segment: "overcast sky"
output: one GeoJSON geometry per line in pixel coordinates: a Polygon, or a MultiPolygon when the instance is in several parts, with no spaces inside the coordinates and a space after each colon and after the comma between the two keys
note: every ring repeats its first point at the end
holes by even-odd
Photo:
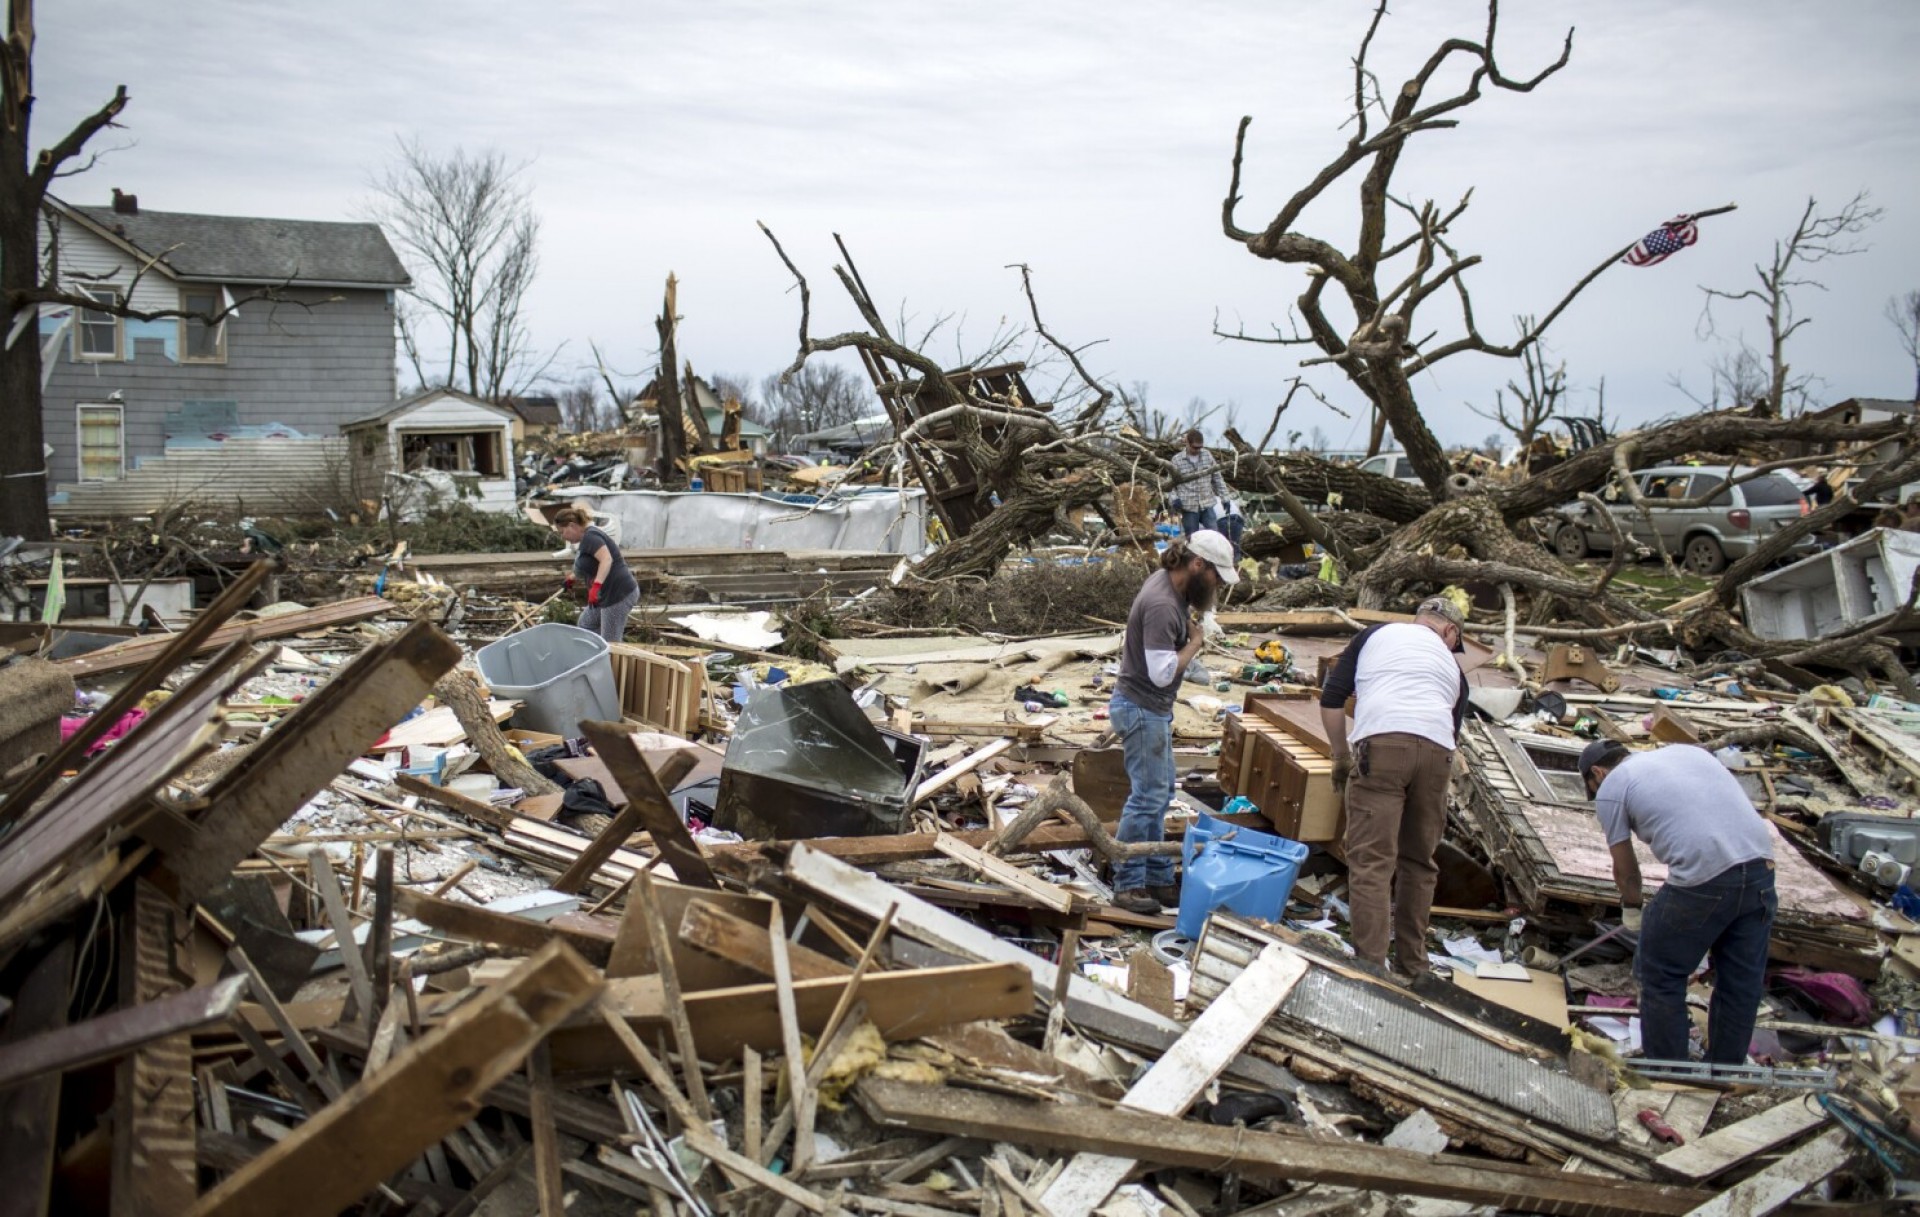
{"type": "MultiPolygon", "coordinates": [[[[681,277],[682,352],[701,372],[766,375],[793,358],[797,309],[790,279],[753,222],[767,221],[812,280],[817,334],[856,324],[831,270],[840,232],[884,311],[953,321],[932,351],[952,363],[1025,314],[1014,262],[1031,264],[1048,327],[1089,351],[1095,372],[1122,384],[1148,383],[1153,407],[1180,415],[1192,398],[1235,403],[1241,429],[1260,432],[1300,358],[1297,350],[1217,341],[1213,318],[1267,333],[1304,283],[1298,269],[1257,260],[1220,232],[1234,124],[1252,115],[1241,223],[1257,228],[1344,144],[1354,52],[1371,7],[1346,0],[1255,3],[907,3],[501,4],[340,0],[324,5],[57,0],[37,11],[35,146],[46,146],[124,82],[132,104],[95,146],[120,149],[60,191],[73,202],[104,203],[117,185],[149,209],[322,219],[355,218],[399,136],[439,149],[493,147],[524,161],[544,225],[542,273],[530,300],[537,338],[569,379],[587,366],[590,337],[632,381],[652,372],[652,320],[668,270],[681,277]]],[[[1498,45],[1507,75],[1532,75],[1576,26],[1571,63],[1530,95],[1494,92],[1460,113],[1461,127],[1418,137],[1394,180],[1401,196],[1450,203],[1471,186],[1474,204],[1452,236],[1486,261],[1469,276],[1483,331],[1504,338],[1517,311],[1543,311],[1600,258],[1674,214],[1736,201],[1738,212],[1704,222],[1700,244],[1653,268],[1610,269],[1548,335],[1582,398],[1605,376],[1609,410],[1635,422],[1690,409],[1670,379],[1703,389],[1715,344],[1698,336],[1702,285],[1744,287],[1812,194],[1835,206],[1864,189],[1886,210],[1862,255],[1821,267],[1790,355],[1824,400],[1909,393],[1915,374],[1883,312],[1888,297],[1920,286],[1920,93],[1910,63],[1920,40],[1920,4],[1898,0],[1809,5],[1791,0],[1538,0],[1508,7],[1498,45]]],[[[1377,39],[1372,63],[1392,87],[1444,37],[1481,35],[1485,6],[1460,0],[1402,0],[1377,39]]],[[[1462,354],[1418,380],[1422,409],[1447,441],[1477,441],[1492,428],[1468,413],[1518,368],[1462,354]]],[[[1309,374],[1355,421],[1297,403],[1289,427],[1322,426],[1336,447],[1364,439],[1359,394],[1325,367],[1309,374]]],[[[1356,223],[1349,180],[1308,213],[1303,228],[1349,248],[1356,223]]],[[[1723,329],[1759,343],[1764,320],[1752,305],[1721,311],[1723,329]]],[[[1417,328],[1454,336],[1460,321],[1435,298],[1417,328]]]]}

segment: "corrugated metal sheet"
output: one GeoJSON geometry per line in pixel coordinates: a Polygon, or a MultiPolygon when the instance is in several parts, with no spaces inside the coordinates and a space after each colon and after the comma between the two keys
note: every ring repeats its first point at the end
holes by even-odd
{"type": "Polygon", "coordinates": [[[56,519],[110,518],[133,514],[148,514],[186,503],[272,514],[315,511],[343,505],[352,498],[347,442],[343,437],[316,437],[302,440],[232,439],[215,448],[175,450],[160,458],[150,458],[118,481],[59,484],[56,489],[67,498],[50,509],[56,519]]]}

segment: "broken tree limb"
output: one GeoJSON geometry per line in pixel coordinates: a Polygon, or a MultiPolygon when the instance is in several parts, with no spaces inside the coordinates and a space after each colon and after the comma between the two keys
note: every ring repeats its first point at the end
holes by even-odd
{"type": "Polygon", "coordinates": [[[469,669],[455,668],[445,674],[433,688],[434,697],[451,709],[466,735],[467,741],[479,753],[491,772],[506,786],[517,787],[529,796],[561,793],[560,786],[537,771],[513,750],[488,710],[486,697],[482,694],[478,676],[469,669]]]}
{"type": "Polygon", "coordinates": [[[1085,832],[1086,844],[1102,857],[1110,861],[1149,856],[1177,856],[1181,850],[1180,842],[1151,842],[1125,843],[1115,840],[1090,806],[1073,792],[1069,776],[1059,775],[1013,819],[980,847],[985,854],[1003,856],[1028,837],[1037,827],[1057,813],[1066,813],[1085,832]]]}
{"type": "Polygon", "coordinates": [[[397,1054],[383,1071],[362,1081],[200,1198],[191,1217],[247,1217],[268,1211],[284,1217],[332,1217],[472,1118],[487,1090],[513,1072],[547,1033],[594,998],[605,982],[567,947],[554,942],[443,1024],[397,1054]]]}

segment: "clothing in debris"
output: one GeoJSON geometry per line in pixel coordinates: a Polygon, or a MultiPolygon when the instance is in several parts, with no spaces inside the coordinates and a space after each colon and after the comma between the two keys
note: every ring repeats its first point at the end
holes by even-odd
{"type": "Polygon", "coordinates": [[[1402,970],[1415,974],[1427,970],[1426,936],[1438,873],[1435,854],[1444,832],[1452,753],[1466,704],[1467,684],[1452,652],[1438,630],[1419,622],[1375,625],[1357,635],[1342,654],[1324,686],[1321,704],[1337,758],[1351,754],[1344,842],[1349,870],[1349,900],[1355,953],[1368,963],[1385,964],[1390,938],[1402,970]],[[1344,722],[1344,705],[1349,695],[1355,698],[1354,724],[1349,735],[1344,722]]]}
{"type": "MultiPolygon", "coordinates": [[[[1686,984],[1702,959],[1710,960],[1713,972],[1706,1059],[1713,1064],[1744,1064],[1763,992],[1771,926],[1778,910],[1771,832],[1731,773],[1705,749],[1682,744],[1629,755],[1614,763],[1600,783],[1594,803],[1609,847],[1625,846],[1636,835],[1668,869],[1668,881],[1645,906],[1634,970],[1640,984],[1644,1055],[1655,1060],[1686,1060],[1689,1042],[1686,984]]],[[[1616,875],[1622,865],[1616,849],[1616,875]]]]}

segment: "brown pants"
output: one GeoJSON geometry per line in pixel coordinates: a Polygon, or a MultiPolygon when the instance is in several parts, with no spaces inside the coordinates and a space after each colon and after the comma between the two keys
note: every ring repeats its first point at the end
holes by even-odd
{"type": "Polygon", "coordinates": [[[1434,857],[1444,832],[1452,751],[1414,734],[1393,733],[1373,736],[1355,745],[1356,757],[1363,745],[1368,756],[1365,774],[1356,767],[1346,789],[1347,823],[1345,832],[1353,945],[1359,958],[1379,965],[1386,960],[1390,927],[1402,969],[1416,972],[1427,968],[1426,935],[1438,871],[1434,857]]]}

